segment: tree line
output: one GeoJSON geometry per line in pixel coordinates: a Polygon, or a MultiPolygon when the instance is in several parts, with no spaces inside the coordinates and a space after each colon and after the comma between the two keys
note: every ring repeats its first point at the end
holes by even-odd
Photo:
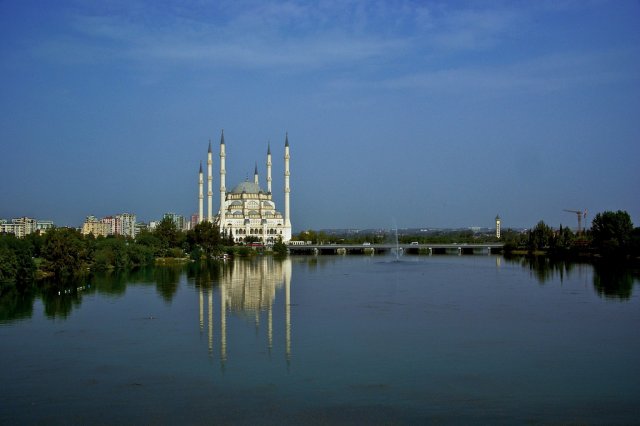
{"type": "MultiPolygon", "coordinates": [[[[248,247],[239,248],[234,246],[233,238],[221,232],[218,226],[209,222],[203,222],[186,232],[179,230],[170,218],[164,218],[154,230],[144,230],[137,235],[135,239],[122,236],[95,237],[91,234],[83,235],[78,230],[70,228],[54,228],[43,234],[30,234],[20,239],[11,234],[0,235],[0,283],[27,283],[36,278],[46,276],[63,279],[86,271],[115,269],[120,270],[155,264],[158,258],[177,258],[197,260],[216,258],[224,253],[241,255],[248,255],[252,252],[248,247]]],[[[280,242],[274,246],[274,252],[286,255],[286,246],[280,242]]]]}
{"type": "MultiPolygon", "coordinates": [[[[578,252],[590,254],[596,254],[607,257],[618,256],[640,257],[640,228],[634,228],[629,215],[626,211],[606,211],[595,215],[591,228],[578,234],[574,233],[570,228],[561,226],[557,230],[541,221],[529,230],[522,232],[511,229],[502,229],[500,240],[492,233],[478,233],[471,230],[434,230],[416,235],[399,233],[398,242],[405,245],[415,241],[421,244],[448,244],[505,242],[505,251],[510,252],[518,251],[530,253],[565,254],[574,254],[578,252]]],[[[393,232],[385,231],[351,234],[330,234],[323,231],[305,230],[294,236],[293,240],[327,244],[336,243],[340,244],[387,243],[396,240],[393,232]]]]}
{"type": "Polygon", "coordinates": [[[630,217],[625,210],[599,212],[593,219],[591,228],[577,234],[565,227],[555,229],[547,225],[544,221],[540,221],[531,229],[524,233],[508,234],[505,239],[505,250],[509,252],[518,251],[525,251],[529,253],[546,253],[552,255],[575,255],[579,254],[596,255],[609,258],[624,258],[628,257],[635,258],[640,257],[640,228],[634,227],[630,217]]]}

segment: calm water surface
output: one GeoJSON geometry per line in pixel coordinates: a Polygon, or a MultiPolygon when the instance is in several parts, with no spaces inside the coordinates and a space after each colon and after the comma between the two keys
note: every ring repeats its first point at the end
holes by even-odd
{"type": "Polygon", "coordinates": [[[0,301],[0,423],[5,424],[149,424],[413,424],[417,423],[536,424],[634,424],[640,417],[640,304],[638,282],[628,271],[585,265],[531,263],[492,256],[403,256],[400,262],[377,256],[292,257],[282,261],[266,258],[233,262],[217,267],[158,268],[125,275],[98,276],[70,288],[52,286],[36,293],[5,293],[0,301]]]}

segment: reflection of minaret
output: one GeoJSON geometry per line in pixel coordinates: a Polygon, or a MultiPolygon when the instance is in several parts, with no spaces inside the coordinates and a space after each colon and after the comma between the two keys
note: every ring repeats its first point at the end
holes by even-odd
{"type": "Polygon", "coordinates": [[[222,282],[220,285],[220,306],[221,304],[220,311],[221,336],[220,347],[220,356],[223,367],[227,357],[226,350],[226,297],[226,283],[222,282]]]}
{"type": "MultiPolygon", "coordinates": [[[[224,369],[227,361],[227,323],[226,318],[227,312],[240,315],[245,318],[255,318],[256,332],[260,332],[260,325],[263,321],[262,315],[266,310],[267,320],[267,342],[269,355],[272,351],[274,343],[273,310],[277,291],[285,287],[284,292],[284,347],[287,364],[290,364],[292,343],[291,327],[291,260],[275,261],[271,256],[257,261],[240,261],[234,262],[224,269],[219,286],[220,306],[219,353],[222,368],[224,369]]],[[[204,333],[204,323],[207,322],[207,332],[209,355],[213,354],[215,344],[214,337],[213,295],[214,289],[205,288],[198,286],[199,293],[200,329],[204,333]],[[208,309],[207,314],[203,312],[208,309]]],[[[276,332],[276,338],[281,335],[276,332]]]]}
{"type": "Polygon", "coordinates": [[[271,352],[273,345],[273,313],[272,306],[270,303],[268,310],[268,345],[269,353],[271,352]]]}
{"type": "Polygon", "coordinates": [[[290,259],[289,262],[283,263],[283,267],[285,286],[285,323],[286,327],[285,342],[285,350],[287,363],[290,363],[291,357],[291,316],[290,307],[291,303],[290,298],[291,265],[290,259]]]}
{"type": "Polygon", "coordinates": [[[199,289],[199,319],[200,331],[202,332],[204,327],[203,308],[203,290],[201,286],[199,289]]]}
{"type": "Polygon", "coordinates": [[[209,354],[211,355],[213,351],[213,290],[211,287],[208,291],[208,342],[209,354]]]}

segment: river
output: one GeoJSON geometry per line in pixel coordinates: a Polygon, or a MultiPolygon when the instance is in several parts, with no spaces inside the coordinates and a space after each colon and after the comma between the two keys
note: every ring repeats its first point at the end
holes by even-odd
{"type": "Polygon", "coordinates": [[[65,286],[50,284],[39,290],[5,292],[0,300],[0,424],[21,424],[445,424],[632,424],[640,417],[640,303],[638,277],[624,268],[506,258],[499,256],[442,256],[377,256],[293,256],[281,261],[265,256],[220,264],[154,268],[122,274],[99,275],[65,286]]]}

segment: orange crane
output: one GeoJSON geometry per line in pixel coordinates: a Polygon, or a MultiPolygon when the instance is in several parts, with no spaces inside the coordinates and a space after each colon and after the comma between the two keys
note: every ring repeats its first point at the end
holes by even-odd
{"type": "Polygon", "coordinates": [[[577,216],[578,223],[577,234],[580,234],[582,230],[582,219],[584,218],[586,224],[587,210],[581,211],[565,209],[564,209],[565,212],[575,213],[577,216]]]}

